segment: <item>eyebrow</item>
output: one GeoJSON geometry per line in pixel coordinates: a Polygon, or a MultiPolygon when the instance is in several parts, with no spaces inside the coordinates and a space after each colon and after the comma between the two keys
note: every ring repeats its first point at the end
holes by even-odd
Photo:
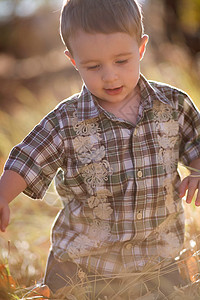
{"type": "Polygon", "coordinates": [[[82,65],[84,65],[90,63],[96,63],[99,61],[95,60],[84,60],[79,63],[82,65]]]}
{"type": "MultiPolygon", "coordinates": [[[[85,65],[89,63],[98,63],[98,60],[84,60],[80,62],[81,65],[85,65]]],[[[119,57],[132,55],[132,52],[123,52],[125,53],[121,53],[114,56],[115,58],[119,58],[119,57]]]]}
{"type": "Polygon", "coordinates": [[[123,53],[119,53],[121,54],[116,55],[116,57],[125,56],[133,55],[132,54],[132,52],[125,52],[123,53]]]}

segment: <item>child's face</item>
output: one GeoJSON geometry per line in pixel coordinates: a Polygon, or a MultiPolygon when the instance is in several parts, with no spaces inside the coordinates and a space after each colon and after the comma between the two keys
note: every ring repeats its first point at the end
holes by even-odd
{"type": "Polygon", "coordinates": [[[100,33],[90,34],[80,30],[74,37],[70,39],[70,45],[72,50],[73,56],[66,50],[66,54],[70,59],[79,72],[83,80],[90,92],[103,101],[100,103],[106,102],[112,105],[124,101],[128,101],[134,99],[135,91],[138,82],[140,71],[140,61],[143,56],[148,38],[147,36],[143,36],[139,47],[136,39],[126,33],[116,32],[117,33],[106,34],[100,33]]]}

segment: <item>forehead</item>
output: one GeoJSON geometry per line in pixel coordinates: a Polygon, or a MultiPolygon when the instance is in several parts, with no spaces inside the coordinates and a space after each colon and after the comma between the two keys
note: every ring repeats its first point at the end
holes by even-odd
{"type": "Polygon", "coordinates": [[[111,33],[107,34],[101,33],[89,33],[79,30],[74,36],[70,38],[70,46],[72,50],[73,57],[79,57],[83,58],[88,56],[95,57],[95,55],[103,56],[108,55],[117,55],[122,52],[131,51],[136,51],[138,48],[138,44],[135,38],[127,33],[119,32],[111,33]]]}

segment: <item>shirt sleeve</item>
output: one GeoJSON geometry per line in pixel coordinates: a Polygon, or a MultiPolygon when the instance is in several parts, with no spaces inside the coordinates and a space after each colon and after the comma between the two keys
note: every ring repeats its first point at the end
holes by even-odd
{"type": "Polygon", "coordinates": [[[27,187],[24,192],[25,194],[34,199],[42,199],[44,196],[47,189],[58,169],[63,166],[64,160],[64,148],[62,136],[58,133],[60,133],[59,123],[54,112],[52,112],[41,121],[28,135],[21,143],[13,148],[5,165],[5,170],[11,170],[16,172],[23,177],[27,184],[27,187]]]}
{"type": "Polygon", "coordinates": [[[181,121],[182,132],[180,145],[180,149],[179,154],[180,160],[185,166],[189,166],[192,161],[198,158],[200,158],[200,113],[199,111],[192,101],[187,95],[186,97],[184,97],[182,105],[183,109],[180,119],[181,121]]]}

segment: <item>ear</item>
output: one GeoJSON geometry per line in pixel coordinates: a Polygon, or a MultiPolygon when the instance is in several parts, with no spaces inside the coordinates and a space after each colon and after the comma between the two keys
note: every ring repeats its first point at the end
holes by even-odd
{"type": "Polygon", "coordinates": [[[139,50],[140,56],[140,60],[142,60],[145,53],[147,42],[148,44],[149,36],[145,34],[145,35],[142,36],[140,45],[139,50]]]}
{"type": "Polygon", "coordinates": [[[67,50],[64,51],[65,54],[71,62],[72,64],[75,68],[77,71],[76,63],[73,57],[69,51],[67,50]]]}

